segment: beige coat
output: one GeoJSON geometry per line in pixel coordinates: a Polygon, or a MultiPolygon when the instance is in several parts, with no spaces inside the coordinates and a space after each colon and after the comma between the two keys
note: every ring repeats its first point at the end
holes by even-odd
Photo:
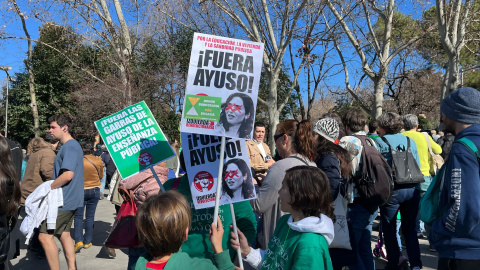
{"type": "MultiPolygon", "coordinates": [[[[252,167],[256,174],[261,174],[265,176],[267,172],[268,168],[266,163],[265,162],[265,157],[263,157],[258,147],[257,146],[255,141],[251,140],[250,141],[246,141],[246,143],[249,155],[250,165],[252,167]]],[[[266,143],[262,143],[266,153],[269,156],[271,156],[271,152],[267,144],[266,143]]]]}

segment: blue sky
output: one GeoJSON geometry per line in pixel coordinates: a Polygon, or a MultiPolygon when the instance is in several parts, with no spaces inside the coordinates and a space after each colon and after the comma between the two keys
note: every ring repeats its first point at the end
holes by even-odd
{"type": "MultiPolygon", "coordinates": [[[[0,40],[0,65],[10,66],[14,69],[10,70],[10,75],[14,77],[16,72],[21,72],[25,70],[23,61],[27,56],[27,40],[8,39],[6,40],[0,40]]],[[[17,15],[12,11],[8,12],[3,9],[0,12],[0,23],[1,31],[6,32],[14,36],[24,37],[25,35],[21,26],[21,22],[17,15]]],[[[18,3],[21,9],[27,16],[26,22],[28,30],[33,39],[38,39],[38,29],[41,24],[39,20],[34,17],[29,10],[31,6],[28,6],[29,1],[20,1],[18,3]]],[[[352,83],[362,74],[359,64],[359,59],[353,51],[349,52],[347,48],[345,55],[350,57],[354,62],[350,63],[349,71],[352,83]]],[[[329,86],[344,88],[344,77],[343,72],[341,72],[329,80],[329,86]]],[[[409,1],[404,2],[398,2],[398,6],[400,10],[406,13],[415,13],[419,14],[419,12],[413,11],[409,1]]],[[[0,70],[0,86],[5,86],[6,80],[6,73],[0,70]]],[[[330,60],[333,63],[340,62],[335,60],[336,54],[334,51],[330,60]]],[[[286,67],[290,68],[290,62],[286,56],[284,63],[286,67]]],[[[302,72],[299,79],[304,81],[306,76],[302,72]]],[[[302,87],[305,83],[301,82],[302,87]]],[[[427,2],[426,5],[432,5],[427,2]]],[[[299,62],[298,57],[296,62],[299,62]]],[[[370,81],[365,79],[365,82],[370,81]]]]}
{"type": "MultiPolygon", "coordinates": [[[[15,77],[15,72],[21,72],[26,69],[23,60],[27,58],[27,40],[11,39],[6,39],[4,40],[0,39],[0,65],[13,67],[9,73],[11,77],[15,77]]],[[[0,12],[0,28],[2,28],[0,33],[4,32],[8,33],[6,36],[25,37],[20,19],[13,11],[7,11],[3,8],[0,12]]],[[[25,11],[25,15],[27,16],[26,22],[27,28],[32,39],[37,39],[39,34],[38,27],[41,25],[39,21],[29,14],[31,12],[25,11]]],[[[0,70],[0,85],[5,87],[6,81],[6,73],[0,70]]],[[[19,1],[19,6],[22,11],[24,11],[24,7],[22,7],[22,3],[19,1]]]]}

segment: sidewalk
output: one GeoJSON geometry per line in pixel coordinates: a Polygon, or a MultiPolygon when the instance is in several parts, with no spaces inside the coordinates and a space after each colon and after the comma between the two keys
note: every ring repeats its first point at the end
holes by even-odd
{"type": "MultiPolygon", "coordinates": [[[[421,258],[423,266],[422,270],[432,270],[437,269],[438,257],[438,253],[429,251],[429,242],[425,239],[419,239],[421,258]]],[[[375,259],[375,265],[376,269],[384,269],[386,265],[386,260],[380,257],[375,259]]],[[[378,231],[373,231],[372,236],[371,242],[372,246],[372,251],[377,243],[378,235],[378,231]]],[[[404,256],[408,258],[407,253],[405,248],[403,248],[402,252],[404,256]]],[[[378,220],[375,220],[375,223],[378,223],[378,220]]]]}
{"type": "MultiPolygon", "coordinates": [[[[126,270],[128,262],[127,249],[116,250],[116,258],[109,258],[105,251],[101,247],[107,236],[115,217],[115,209],[113,204],[105,199],[99,201],[95,216],[95,223],[93,245],[88,249],[83,249],[76,255],[77,267],[81,270],[99,269],[108,270],[126,270]]],[[[20,240],[21,248],[19,257],[10,261],[11,265],[10,269],[15,270],[27,270],[31,269],[40,270],[49,270],[48,264],[46,259],[39,259],[37,253],[31,253],[27,251],[27,247],[24,243],[25,239],[21,234],[20,240]]],[[[423,264],[423,270],[437,269],[437,252],[430,252],[428,248],[428,241],[424,239],[420,239],[421,257],[423,264]]],[[[376,258],[376,269],[384,269],[386,261],[381,258],[376,258]]],[[[59,256],[60,260],[60,269],[67,269],[65,258],[62,251],[59,256]]],[[[373,249],[377,242],[378,232],[374,231],[371,244],[373,249]]],[[[61,248],[60,242],[56,239],[57,246],[61,248]]],[[[73,227],[71,233],[73,239],[73,227]]],[[[405,249],[403,254],[407,256],[405,249]]],[[[13,235],[12,239],[18,238],[13,235]]],[[[21,223],[20,219],[17,226],[21,223]]]]}
{"type": "MultiPolygon", "coordinates": [[[[116,258],[110,258],[102,248],[103,243],[107,237],[115,217],[115,206],[105,199],[99,201],[95,215],[94,235],[91,248],[83,249],[76,256],[77,267],[81,270],[85,269],[126,270],[128,262],[127,249],[116,250],[116,258]]],[[[49,270],[47,259],[39,259],[37,253],[32,253],[27,251],[27,247],[24,243],[26,238],[21,235],[20,240],[20,256],[10,261],[11,264],[10,269],[17,270],[27,270],[31,269],[40,270],[49,270]]],[[[60,269],[67,269],[67,265],[62,251],[59,255],[60,261],[60,269]]],[[[60,243],[55,237],[58,248],[62,248],[60,243]]],[[[73,228],[72,226],[71,234],[73,239],[73,228]]],[[[16,240],[16,237],[11,238],[16,240]]],[[[17,222],[20,224],[21,220],[17,222]]]]}

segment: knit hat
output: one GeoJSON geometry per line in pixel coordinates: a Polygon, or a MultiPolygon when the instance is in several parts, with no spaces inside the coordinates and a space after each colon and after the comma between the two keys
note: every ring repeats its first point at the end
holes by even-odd
{"type": "Polygon", "coordinates": [[[451,119],[455,121],[469,124],[473,124],[480,123],[480,91],[470,87],[464,87],[456,90],[450,94],[442,101],[441,106],[441,112],[451,119]]]}
{"type": "Polygon", "coordinates": [[[337,121],[335,119],[331,118],[324,118],[319,120],[318,120],[314,126],[313,130],[317,133],[325,138],[330,141],[333,142],[339,137],[339,125],[337,121]]]}

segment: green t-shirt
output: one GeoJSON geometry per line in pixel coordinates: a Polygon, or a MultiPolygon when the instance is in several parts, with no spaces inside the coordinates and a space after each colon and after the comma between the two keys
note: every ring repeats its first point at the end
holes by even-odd
{"type": "MultiPolygon", "coordinates": [[[[208,258],[212,255],[211,244],[208,237],[210,228],[213,221],[214,212],[214,208],[200,209],[196,210],[193,203],[188,179],[185,174],[181,179],[177,189],[178,192],[185,196],[190,205],[192,216],[192,223],[189,232],[188,239],[182,244],[182,251],[193,257],[204,258],[208,258]]],[[[234,208],[237,226],[246,236],[250,243],[254,243],[256,235],[256,229],[257,225],[254,214],[249,201],[244,201],[233,204],[234,208]]],[[[224,227],[223,244],[223,250],[229,249],[232,260],[237,252],[230,246],[230,226],[232,223],[230,205],[221,205],[219,208],[219,215],[222,221],[224,227]]],[[[169,179],[164,185],[165,190],[170,190],[175,179],[169,179]]]]}
{"type": "Polygon", "coordinates": [[[274,234],[270,240],[262,262],[261,269],[304,269],[327,270],[333,270],[332,264],[328,249],[328,243],[324,236],[316,233],[300,232],[291,229],[287,222],[291,215],[284,215],[277,223],[274,234]]]}
{"type": "MultiPolygon", "coordinates": [[[[230,259],[228,252],[226,251],[213,255],[211,259],[196,258],[192,258],[187,254],[181,251],[178,251],[172,255],[163,269],[165,270],[178,269],[185,269],[206,270],[233,270],[234,266],[230,259]]],[[[153,258],[147,253],[140,256],[135,265],[135,270],[146,270],[146,264],[153,258]]]]}

